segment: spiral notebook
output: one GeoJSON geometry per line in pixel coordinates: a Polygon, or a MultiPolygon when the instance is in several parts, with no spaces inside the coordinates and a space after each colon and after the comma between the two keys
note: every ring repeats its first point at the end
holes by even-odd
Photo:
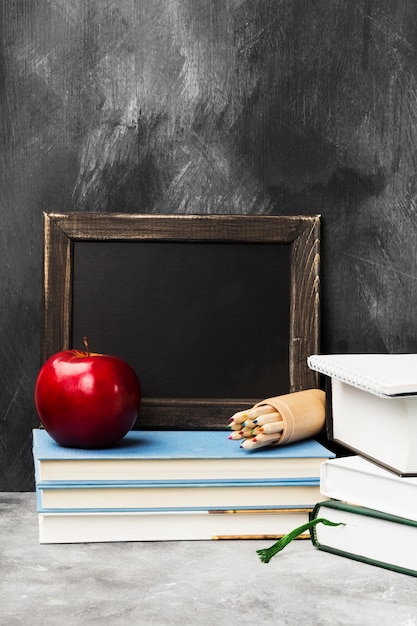
{"type": "Polygon", "coordinates": [[[318,372],[374,394],[383,397],[390,397],[400,395],[410,395],[417,394],[417,354],[374,354],[345,354],[313,355],[309,356],[307,361],[310,368],[318,372]]]}
{"type": "Polygon", "coordinates": [[[409,476],[417,476],[417,354],[336,354],[332,355],[312,355],[307,359],[310,368],[330,378],[330,382],[327,386],[326,420],[327,437],[331,440],[400,475],[409,476]]]}

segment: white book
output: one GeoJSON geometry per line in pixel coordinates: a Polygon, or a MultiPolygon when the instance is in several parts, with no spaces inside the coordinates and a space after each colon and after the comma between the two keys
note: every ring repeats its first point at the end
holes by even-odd
{"type": "Polygon", "coordinates": [[[312,530],[312,542],[314,546],[321,550],[384,568],[410,575],[417,576],[417,522],[364,507],[357,506],[333,500],[317,504],[312,514],[312,518],[322,518],[340,525],[332,526],[319,523],[312,530]]]}
{"type": "Polygon", "coordinates": [[[409,394],[417,394],[417,354],[346,354],[312,355],[308,357],[308,365],[312,369],[333,378],[334,377],[345,383],[382,397],[409,394]]]}
{"type": "Polygon", "coordinates": [[[380,354],[345,354],[343,355],[313,355],[308,358],[308,365],[313,369],[331,378],[331,413],[326,416],[328,437],[332,440],[400,475],[407,476],[417,476],[417,354],[380,354]]]}
{"type": "Polygon", "coordinates": [[[321,466],[320,487],[321,494],[329,498],[343,501],[373,509],[383,512],[417,521],[417,477],[401,477],[357,455],[324,461],[321,466]]]}
{"type": "MultiPolygon", "coordinates": [[[[168,512],[157,511],[137,512],[121,512],[91,513],[71,511],[59,513],[39,513],[39,543],[66,543],[146,541],[197,540],[241,539],[270,539],[283,536],[298,526],[307,523],[312,509],[275,509],[273,510],[186,511],[168,512]]],[[[310,537],[308,533],[300,538],[310,537]]]]}

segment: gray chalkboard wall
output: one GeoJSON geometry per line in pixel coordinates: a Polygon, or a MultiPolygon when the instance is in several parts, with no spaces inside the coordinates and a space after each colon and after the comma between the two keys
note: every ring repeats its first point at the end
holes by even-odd
{"type": "Polygon", "coordinates": [[[33,386],[40,363],[42,211],[67,212],[293,214],[322,214],[322,350],[334,352],[417,351],[416,317],[417,259],[416,178],[417,166],[417,3],[400,0],[343,0],[317,3],[310,0],[203,0],[133,0],[129,2],[58,0],[52,3],[3,0],[0,15],[0,142],[0,490],[32,490],[31,429],[38,424],[33,404],[33,386]]]}

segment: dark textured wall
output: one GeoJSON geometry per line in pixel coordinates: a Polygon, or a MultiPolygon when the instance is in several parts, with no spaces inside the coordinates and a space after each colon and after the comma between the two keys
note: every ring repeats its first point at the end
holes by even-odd
{"type": "Polygon", "coordinates": [[[292,214],[322,214],[323,351],[416,351],[416,280],[417,12],[415,0],[280,0],[54,0],[1,0],[0,111],[1,152],[0,163],[0,490],[32,489],[31,428],[37,424],[32,397],[39,364],[42,239],[41,211],[83,211],[292,214]]]}

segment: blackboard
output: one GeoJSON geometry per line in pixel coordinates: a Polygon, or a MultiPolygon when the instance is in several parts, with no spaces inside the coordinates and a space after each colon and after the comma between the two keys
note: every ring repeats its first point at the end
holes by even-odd
{"type": "Polygon", "coordinates": [[[307,369],[306,356],[318,350],[319,292],[319,217],[181,216],[163,216],[96,214],[45,214],[44,322],[43,357],[68,347],[83,348],[83,336],[88,336],[90,350],[119,356],[131,364],[140,378],[144,397],[137,428],[224,428],[230,414],[267,397],[317,385],[315,375],[307,369]]]}
{"type": "Polygon", "coordinates": [[[153,397],[262,398],[287,392],[289,388],[289,343],[290,245],[237,243],[121,242],[80,242],[75,244],[74,263],[72,345],[82,349],[82,336],[88,335],[91,350],[122,355],[134,368],[140,377],[144,395],[153,397]]]}

